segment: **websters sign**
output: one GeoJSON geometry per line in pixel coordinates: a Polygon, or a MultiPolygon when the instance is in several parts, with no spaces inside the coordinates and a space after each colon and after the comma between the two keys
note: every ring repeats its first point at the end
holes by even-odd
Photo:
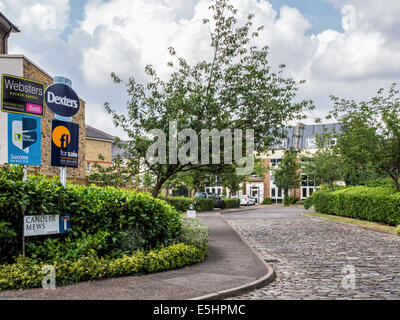
{"type": "Polygon", "coordinates": [[[34,81],[10,75],[2,75],[2,111],[12,113],[16,113],[43,117],[44,113],[44,84],[39,82],[34,81]]]}

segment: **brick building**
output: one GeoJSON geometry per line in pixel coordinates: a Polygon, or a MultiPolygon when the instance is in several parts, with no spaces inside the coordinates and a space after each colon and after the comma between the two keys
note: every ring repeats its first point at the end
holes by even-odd
{"type": "Polygon", "coordinates": [[[88,176],[94,170],[93,165],[95,162],[101,166],[106,167],[112,165],[112,150],[114,139],[114,137],[102,131],[87,125],[86,126],[86,172],[88,176]],[[100,160],[98,155],[101,155],[104,159],[100,160]]]}
{"type": "MultiPolygon", "coordinates": [[[[21,55],[8,55],[8,38],[11,33],[19,32],[18,28],[16,27],[0,13],[0,34],[2,41],[0,59],[0,74],[5,74],[12,75],[36,81],[42,82],[46,88],[54,82],[53,77],[25,56],[21,55]]],[[[55,115],[47,108],[45,108],[45,113],[43,118],[41,118],[41,136],[42,166],[28,166],[28,173],[39,173],[48,176],[58,176],[60,172],[60,168],[51,166],[51,139],[52,121],[55,115]]],[[[67,168],[67,174],[68,180],[80,184],[87,184],[86,171],[86,137],[85,114],[85,102],[80,98],[80,108],[78,113],[73,117],[72,122],[79,125],[79,163],[78,168],[67,168]]],[[[8,113],[4,112],[0,112],[0,163],[7,163],[7,125],[8,113]]]]}

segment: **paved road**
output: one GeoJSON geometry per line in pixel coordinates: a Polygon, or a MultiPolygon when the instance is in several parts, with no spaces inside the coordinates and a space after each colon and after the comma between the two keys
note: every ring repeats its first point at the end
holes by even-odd
{"type": "Polygon", "coordinates": [[[237,299],[400,299],[400,237],[352,226],[306,217],[299,215],[306,210],[300,207],[294,208],[285,208],[277,206],[269,206],[261,209],[256,209],[246,212],[238,212],[224,215],[225,219],[270,263],[275,270],[277,276],[274,282],[265,287],[237,297],[237,299]]]}

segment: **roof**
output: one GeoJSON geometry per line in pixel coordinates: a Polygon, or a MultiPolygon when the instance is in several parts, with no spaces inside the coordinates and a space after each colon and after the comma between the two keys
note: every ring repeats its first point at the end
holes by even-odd
{"type": "Polygon", "coordinates": [[[276,145],[272,146],[272,149],[288,149],[292,148],[299,149],[305,149],[309,148],[308,144],[308,140],[315,138],[316,134],[321,134],[325,132],[329,133],[332,132],[341,132],[341,123],[334,123],[332,124],[313,124],[311,125],[299,124],[293,127],[286,127],[281,130],[286,133],[286,138],[283,140],[281,145],[276,145]],[[299,136],[297,138],[297,128],[301,127],[298,133],[299,136]],[[284,141],[284,146],[282,145],[284,141]]]}
{"type": "Polygon", "coordinates": [[[11,29],[11,33],[18,33],[21,31],[12,23],[0,12],[0,23],[6,27],[8,28],[6,29],[11,29]]]}
{"type": "MultiPolygon", "coordinates": [[[[119,156],[122,158],[126,158],[127,153],[126,149],[119,147],[115,141],[112,145],[112,157],[113,159],[119,156]]],[[[128,142],[124,141],[121,141],[120,144],[125,144],[128,142]]]]}
{"type": "Polygon", "coordinates": [[[114,142],[114,136],[108,134],[100,130],[94,128],[90,126],[86,125],[86,138],[88,139],[104,141],[114,142]]]}

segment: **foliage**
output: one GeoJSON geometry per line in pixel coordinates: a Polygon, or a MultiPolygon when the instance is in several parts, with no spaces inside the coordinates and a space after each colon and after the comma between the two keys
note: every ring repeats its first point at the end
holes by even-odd
{"type": "Polygon", "coordinates": [[[225,206],[226,209],[231,208],[240,208],[240,199],[232,198],[223,198],[223,199],[225,206]]]}
{"type": "MultiPolygon", "coordinates": [[[[134,173],[136,172],[130,170],[126,165],[121,157],[117,155],[117,157],[113,159],[113,164],[110,166],[104,167],[96,163],[93,164],[94,170],[89,176],[89,181],[90,181],[98,186],[107,187],[105,186],[121,187],[119,188],[131,186],[133,183],[134,173]]],[[[101,155],[99,155],[99,160],[104,162],[104,157],[101,155]]]]}
{"type": "Polygon", "coordinates": [[[306,210],[310,209],[313,205],[313,197],[315,193],[314,192],[311,196],[307,197],[304,201],[304,206],[306,210]]]}
{"type": "Polygon", "coordinates": [[[317,150],[316,152],[303,158],[302,172],[306,173],[309,179],[315,181],[318,185],[322,183],[328,183],[333,191],[335,187],[335,182],[341,180],[344,175],[343,169],[344,165],[343,159],[336,145],[331,143],[334,133],[323,132],[325,133],[316,136],[317,150]]]}
{"type": "Polygon", "coordinates": [[[312,201],[316,212],[341,216],[358,219],[379,222],[394,226],[400,224],[400,195],[392,190],[385,188],[372,188],[360,186],[358,187],[350,187],[335,191],[323,190],[315,192],[312,196],[308,204],[312,201]]]}
{"type": "Polygon", "coordinates": [[[214,208],[214,203],[213,199],[209,198],[196,198],[176,197],[167,197],[167,202],[172,206],[179,212],[185,212],[190,209],[190,205],[193,205],[193,210],[195,207],[195,200],[196,202],[196,210],[199,211],[212,211],[214,208]]]}
{"type": "MultiPolygon", "coordinates": [[[[125,146],[130,161],[153,173],[157,177],[153,193],[155,198],[166,181],[180,173],[214,166],[223,168],[224,163],[211,165],[199,162],[199,155],[178,162],[170,153],[169,142],[176,139],[170,136],[164,140],[155,134],[152,140],[150,135],[155,129],[168,134],[171,123],[176,122],[177,132],[190,128],[199,136],[202,129],[212,128],[219,131],[240,129],[244,131],[252,128],[257,139],[255,145],[258,152],[266,151],[273,142],[282,138],[282,128],[288,121],[304,118],[304,111],[312,108],[311,101],[296,101],[297,87],[305,81],[297,82],[291,78],[285,78],[282,72],[285,65],[279,66],[279,73],[273,73],[268,61],[268,47],[256,47],[257,38],[264,27],[254,28],[252,20],[255,15],[250,14],[245,25],[238,25],[238,11],[225,0],[217,0],[211,5],[212,19],[202,20],[211,33],[210,42],[210,52],[212,57],[210,61],[201,61],[192,66],[183,58],[178,56],[174,48],[169,48],[169,52],[175,61],[167,63],[173,72],[167,80],[161,79],[154,68],[149,64],[145,69],[149,82],[142,84],[132,77],[125,83],[129,97],[126,114],[118,114],[107,102],[104,109],[112,115],[114,125],[122,128],[129,138],[129,142],[125,146]],[[156,138],[158,143],[166,144],[165,154],[158,148],[158,156],[162,161],[155,163],[146,158],[150,146],[154,146],[156,138]]],[[[178,151],[186,144],[187,136],[178,139],[178,151]]],[[[124,83],[117,75],[112,74],[115,84],[124,83]]],[[[245,143],[245,133],[241,141],[245,143]]]]}
{"type": "MultiPolygon", "coordinates": [[[[128,247],[135,248],[134,243],[127,243],[127,231],[136,235],[135,242],[142,247],[148,249],[163,245],[167,245],[180,234],[180,220],[178,212],[164,201],[153,198],[149,195],[109,187],[83,186],[72,186],[62,187],[57,180],[49,180],[41,176],[29,176],[26,182],[9,180],[7,174],[0,176],[0,220],[9,224],[1,226],[3,231],[14,232],[17,236],[2,238],[1,247],[2,253],[0,261],[12,261],[12,257],[18,255],[21,249],[22,227],[22,215],[35,215],[50,214],[54,215],[71,213],[71,221],[72,229],[68,236],[58,235],[50,236],[49,243],[57,247],[60,242],[66,243],[60,249],[71,250],[71,256],[76,248],[67,245],[67,241],[79,242],[91,235],[93,242],[99,241],[110,251],[128,247]],[[103,233],[107,233],[106,237],[101,241],[95,238],[103,233]]],[[[38,258],[44,255],[33,248],[42,246],[43,237],[30,237],[26,239],[27,245],[27,255],[36,254],[38,258]]],[[[102,254],[102,250],[97,250],[97,254],[102,254]]],[[[118,251],[123,255],[123,251],[118,251]]]]}
{"type": "Polygon", "coordinates": [[[291,203],[289,195],[289,190],[292,188],[298,188],[300,184],[300,164],[297,160],[298,151],[292,149],[285,150],[281,163],[280,162],[278,167],[272,168],[272,174],[274,178],[274,184],[279,188],[283,189],[284,193],[284,204],[288,207],[291,203]]]}
{"type": "Polygon", "coordinates": [[[352,100],[340,99],[336,97],[331,97],[334,104],[334,110],[329,115],[339,120],[342,124],[342,133],[338,135],[338,146],[341,153],[347,162],[358,168],[372,168],[376,174],[384,173],[386,176],[391,178],[397,191],[400,191],[400,183],[399,181],[400,171],[400,93],[396,88],[396,84],[393,84],[385,97],[384,93],[384,89],[380,89],[377,96],[372,98],[370,101],[357,103],[352,100]]]}
{"type": "MultiPolygon", "coordinates": [[[[231,198],[236,192],[240,190],[240,187],[243,182],[250,181],[250,175],[237,175],[236,172],[237,165],[231,165],[224,168],[223,172],[219,174],[221,181],[222,186],[229,188],[231,198]]],[[[254,167],[253,174],[254,174],[260,177],[264,177],[267,170],[268,170],[264,165],[259,158],[254,158],[254,167]]]]}
{"type": "Polygon", "coordinates": [[[264,205],[269,205],[273,203],[272,198],[266,197],[265,197],[262,202],[261,204],[264,205]]]}
{"type": "Polygon", "coordinates": [[[177,241],[187,245],[191,245],[203,249],[208,246],[209,230],[200,219],[196,218],[183,218],[182,221],[182,230],[180,235],[177,241]]]}
{"type": "MultiPolygon", "coordinates": [[[[61,286],[76,283],[80,281],[89,281],[108,278],[135,275],[146,273],[163,271],[178,268],[203,261],[206,256],[206,249],[180,243],[174,244],[145,253],[144,251],[139,250],[130,255],[124,255],[121,257],[114,259],[106,257],[88,256],[72,261],[67,260],[58,264],[56,261],[50,264],[55,267],[56,275],[56,282],[57,286],[61,286]]],[[[44,262],[38,263],[31,259],[20,256],[14,264],[6,264],[0,265],[0,291],[4,290],[34,288],[40,287],[43,276],[42,269],[45,264],[44,262]]]]}

